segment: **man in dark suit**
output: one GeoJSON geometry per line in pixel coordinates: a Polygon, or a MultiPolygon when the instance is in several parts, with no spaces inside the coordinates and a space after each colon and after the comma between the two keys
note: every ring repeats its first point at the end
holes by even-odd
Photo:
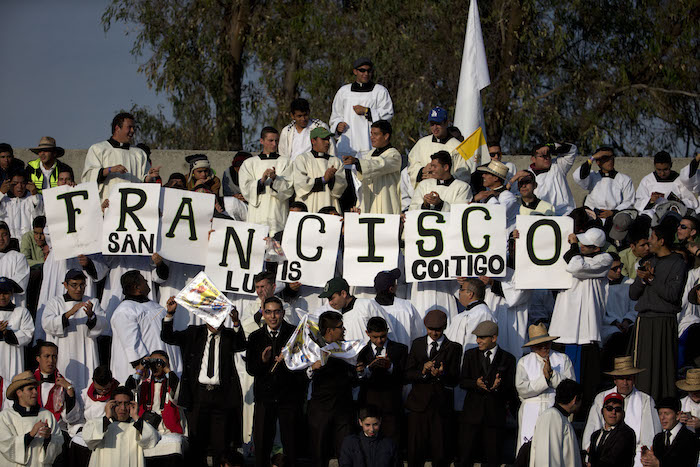
{"type": "Polygon", "coordinates": [[[233,442],[235,448],[242,444],[242,396],[240,383],[235,366],[234,353],[245,349],[246,341],[236,309],[231,310],[232,330],[221,325],[218,329],[210,325],[191,325],[183,331],[173,331],[173,320],[177,307],[173,306],[175,297],[168,299],[168,311],[163,320],[161,339],[168,344],[180,346],[184,367],[181,378],[178,405],[185,409],[189,423],[193,454],[197,465],[206,465],[206,457],[208,449],[213,454],[216,463],[233,442]]]}
{"type": "Polygon", "coordinates": [[[462,353],[462,346],[447,339],[443,334],[447,324],[447,316],[442,310],[430,310],[423,319],[428,335],[413,340],[407,360],[406,369],[406,382],[413,384],[404,406],[408,409],[407,426],[408,463],[410,467],[423,467],[426,460],[431,457],[433,466],[448,466],[450,461],[449,423],[453,413],[454,400],[453,389],[458,384],[460,360],[462,353]]]}
{"type": "Polygon", "coordinates": [[[679,422],[681,411],[680,399],[673,397],[666,397],[656,404],[656,407],[663,430],[654,437],[652,450],[646,450],[642,447],[642,464],[646,467],[696,467],[698,459],[698,439],[695,434],[679,422]]]}
{"type": "Polygon", "coordinates": [[[517,399],[515,384],[515,357],[498,346],[498,325],[492,321],[482,321],[472,332],[476,337],[478,347],[467,350],[464,355],[460,380],[460,385],[466,392],[461,420],[461,465],[470,467],[475,461],[477,440],[483,447],[485,466],[501,464],[500,454],[508,409],[514,410],[513,405],[517,399]]]}
{"type": "MultiPolygon", "coordinates": [[[[344,438],[351,433],[354,422],[352,388],[356,379],[356,368],[341,359],[330,357],[324,365],[321,360],[316,362],[310,367],[311,387],[311,397],[308,404],[308,416],[310,436],[312,463],[313,467],[327,467],[329,462],[330,458],[338,455],[344,438]]],[[[323,340],[320,345],[343,341],[345,329],[343,325],[342,315],[334,311],[328,311],[321,314],[319,318],[319,332],[323,340]]]]}
{"type": "Polygon", "coordinates": [[[290,371],[286,366],[280,353],[295,330],[294,326],[284,321],[284,310],[282,300],[273,296],[265,299],[262,308],[262,315],[265,325],[249,335],[246,356],[246,370],[254,379],[254,397],[255,401],[253,431],[253,440],[256,452],[255,466],[269,466],[277,422],[279,421],[281,441],[287,462],[292,466],[296,465],[299,427],[298,422],[302,415],[302,408],[305,401],[307,385],[306,377],[303,373],[290,371]]]}
{"type": "Polygon", "coordinates": [[[403,409],[402,402],[402,392],[408,348],[402,344],[387,339],[388,325],[382,317],[373,317],[368,320],[366,332],[371,341],[359,352],[357,368],[360,378],[360,390],[358,400],[359,406],[372,405],[381,409],[381,422],[383,435],[394,440],[396,446],[400,446],[403,409]]]}
{"type": "Polygon", "coordinates": [[[588,450],[588,462],[591,467],[631,467],[635,464],[636,446],[636,436],[634,430],[624,422],[624,395],[614,392],[605,397],[601,411],[604,422],[604,427],[592,433],[588,450]]]}

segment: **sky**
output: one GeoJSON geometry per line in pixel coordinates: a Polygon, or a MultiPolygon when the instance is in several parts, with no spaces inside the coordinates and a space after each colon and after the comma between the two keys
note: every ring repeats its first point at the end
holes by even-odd
{"type": "Polygon", "coordinates": [[[166,98],[149,89],[144,75],[137,72],[138,67],[146,58],[137,61],[130,53],[135,35],[126,36],[124,24],[115,24],[106,34],[101,24],[101,16],[110,0],[0,0],[0,16],[2,23],[0,30],[0,101],[3,107],[0,113],[0,142],[6,142],[17,148],[36,146],[42,136],[53,136],[61,147],[73,149],[86,149],[92,144],[108,137],[111,120],[120,109],[130,109],[134,103],[154,108],[159,104],[167,105],[166,98]]]}

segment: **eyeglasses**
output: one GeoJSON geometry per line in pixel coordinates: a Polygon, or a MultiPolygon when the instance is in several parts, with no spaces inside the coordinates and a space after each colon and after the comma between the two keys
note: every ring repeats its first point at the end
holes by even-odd
{"type": "Polygon", "coordinates": [[[503,152],[498,151],[498,152],[489,153],[490,157],[497,157],[503,154],[501,153],[503,152]]]}
{"type": "Polygon", "coordinates": [[[691,227],[683,224],[679,224],[678,228],[682,230],[691,229],[691,227]]]}
{"type": "Polygon", "coordinates": [[[357,68],[357,71],[361,73],[369,73],[373,71],[371,68],[357,68]]]}
{"type": "Polygon", "coordinates": [[[622,406],[615,406],[607,405],[609,406],[605,406],[604,409],[609,412],[613,412],[620,413],[624,412],[624,410],[622,406]]]}
{"type": "Polygon", "coordinates": [[[623,266],[621,265],[617,265],[619,266],[611,267],[612,272],[613,271],[621,271],[623,266]]]}

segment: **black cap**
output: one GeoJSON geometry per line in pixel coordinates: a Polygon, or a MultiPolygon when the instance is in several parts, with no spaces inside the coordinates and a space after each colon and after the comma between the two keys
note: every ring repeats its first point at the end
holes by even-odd
{"type": "Polygon", "coordinates": [[[675,412],[679,412],[681,409],[681,404],[679,399],[674,397],[664,397],[658,402],[657,402],[655,407],[657,411],[658,410],[664,408],[673,410],[675,412]]]}
{"type": "Polygon", "coordinates": [[[70,280],[81,279],[86,279],[86,277],[82,270],[74,268],[67,271],[64,280],[66,282],[70,280]]]}
{"type": "Polygon", "coordinates": [[[6,277],[0,277],[0,292],[22,293],[23,289],[13,280],[6,277]]]}
{"type": "Polygon", "coordinates": [[[368,65],[373,68],[373,62],[367,57],[363,57],[359,58],[353,62],[353,68],[356,69],[364,65],[368,65]]]}
{"type": "Polygon", "coordinates": [[[388,290],[392,286],[393,286],[401,275],[401,270],[397,268],[389,271],[383,271],[377,274],[374,280],[374,287],[376,292],[388,290]]]}

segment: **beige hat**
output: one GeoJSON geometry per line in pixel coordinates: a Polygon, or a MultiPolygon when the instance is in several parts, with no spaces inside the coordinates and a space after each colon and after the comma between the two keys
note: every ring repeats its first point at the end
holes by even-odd
{"type": "Polygon", "coordinates": [[[530,325],[528,329],[528,335],[530,340],[522,346],[524,347],[528,347],[547,342],[553,341],[559,338],[559,336],[550,336],[546,327],[543,323],[536,325],[530,325]]]}
{"type": "Polygon", "coordinates": [[[604,372],[605,374],[613,376],[623,376],[634,375],[647,370],[643,369],[637,368],[634,365],[633,358],[630,356],[625,356],[623,357],[616,357],[614,360],[614,366],[613,370],[608,372],[604,372]]]}
{"type": "Polygon", "coordinates": [[[476,326],[476,328],[471,332],[478,337],[483,337],[498,336],[498,326],[495,322],[491,321],[483,321],[476,326]]]}
{"type": "Polygon", "coordinates": [[[53,137],[45,136],[40,139],[38,146],[34,148],[29,149],[37,155],[40,151],[52,150],[56,153],[56,157],[62,157],[65,153],[64,149],[56,145],[56,141],[53,137]]]}
{"type": "Polygon", "coordinates": [[[686,378],[680,380],[676,382],[676,386],[681,390],[687,392],[696,391],[700,391],[700,369],[689,369],[686,374],[686,378]]]}
{"type": "Polygon", "coordinates": [[[486,172],[491,174],[505,181],[508,173],[508,167],[503,163],[499,161],[493,160],[486,166],[481,166],[477,168],[477,171],[486,172]]]}
{"type": "Polygon", "coordinates": [[[6,394],[6,398],[9,400],[16,400],[15,391],[16,391],[26,386],[31,385],[38,386],[38,382],[31,371],[27,370],[15,376],[10,384],[7,389],[6,394]]]}

